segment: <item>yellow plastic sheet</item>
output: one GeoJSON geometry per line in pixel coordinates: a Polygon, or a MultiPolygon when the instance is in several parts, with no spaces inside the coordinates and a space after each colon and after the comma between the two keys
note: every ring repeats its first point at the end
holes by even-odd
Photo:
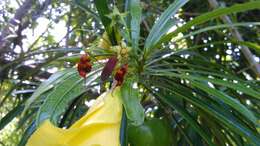
{"type": "Polygon", "coordinates": [[[68,129],[64,129],[58,128],[51,124],[49,120],[43,122],[41,126],[37,129],[31,137],[30,137],[26,146],[120,146],[120,142],[119,138],[120,134],[120,130],[122,111],[122,104],[119,98],[120,93],[119,92],[119,87],[118,87],[112,91],[109,91],[103,94],[97,99],[93,105],[86,114],[86,115],[76,122],[68,129]]]}

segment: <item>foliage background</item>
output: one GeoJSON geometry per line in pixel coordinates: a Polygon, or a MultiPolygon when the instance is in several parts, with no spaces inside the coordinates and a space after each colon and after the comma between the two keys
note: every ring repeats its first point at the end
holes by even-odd
{"type": "MultiPolygon", "coordinates": [[[[92,45],[97,45],[100,38],[104,31],[104,27],[101,22],[94,4],[92,0],[65,0],[61,1],[53,0],[42,0],[38,1],[30,0],[5,0],[0,2],[0,27],[1,33],[0,44],[0,78],[1,82],[0,99],[0,114],[1,120],[0,131],[0,145],[10,146],[17,145],[27,128],[35,118],[37,110],[43,101],[39,100],[39,102],[32,106],[30,111],[21,117],[25,101],[28,100],[37,87],[54,73],[65,68],[69,68],[74,67],[79,55],[82,51],[90,49],[92,45]],[[3,35],[8,41],[3,43],[3,35]],[[7,126],[1,127],[7,123],[7,126]],[[8,118],[5,117],[9,114],[8,118]]],[[[150,78],[149,74],[156,73],[165,69],[180,69],[176,72],[181,72],[189,70],[200,75],[201,71],[207,71],[221,75],[220,78],[236,77],[233,82],[239,82],[235,79],[243,80],[253,86],[252,90],[259,94],[259,78],[254,70],[254,66],[249,65],[248,61],[241,51],[243,45],[234,43],[234,38],[229,28],[223,28],[210,31],[204,31],[195,35],[191,35],[185,39],[178,42],[173,41],[165,44],[161,48],[166,50],[175,52],[175,57],[159,64],[169,63],[165,67],[155,66],[143,74],[143,79],[152,79],[159,82],[149,83],[146,84],[150,86],[155,85],[160,82],[160,78],[150,78]],[[193,55],[198,56],[194,58],[193,55]]],[[[255,25],[251,22],[260,22],[260,9],[237,13],[233,13],[229,16],[233,23],[244,23],[242,27],[236,27],[245,41],[250,42],[248,46],[253,55],[252,57],[259,66],[260,46],[260,33],[259,24],[255,25]]],[[[174,1],[170,0],[142,0],[140,4],[142,9],[142,16],[139,47],[142,48],[149,33],[154,23],[162,13],[174,1]]],[[[191,0],[171,17],[176,20],[176,24],[172,29],[180,27],[196,17],[213,10],[212,5],[207,0],[191,0]]],[[[72,115],[69,111],[67,117],[74,117],[58,126],[68,126],[81,116],[87,109],[89,100],[96,97],[100,94],[99,88],[95,88],[80,95],[79,99],[72,102],[77,104],[76,115],[72,115]],[[83,98],[86,94],[89,98],[83,98]]],[[[244,105],[253,112],[259,122],[259,98],[253,98],[239,92],[230,90],[225,87],[221,86],[217,88],[221,91],[235,97],[244,105]]],[[[189,34],[191,32],[211,26],[220,26],[224,23],[220,17],[206,22],[202,24],[191,27],[187,33],[184,33],[178,37],[189,34]]],[[[156,116],[155,110],[158,105],[154,100],[148,100],[142,103],[147,117],[156,116]]],[[[218,0],[219,4],[223,7],[228,7],[238,3],[242,4],[253,0],[218,0]]],[[[183,102],[184,109],[195,115],[199,111],[193,110],[192,104],[184,100],[174,102],[183,102]]],[[[123,0],[119,0],[115,1],[111,0],[109,3],[117,6],[120,12],[124,11],[125,4],[123,0]]],[[[178,82],[178,84],[189,84],[189,80],[175,78],[173,82],[178,82]]],[[[196,136],[192,137],[188,132],[189,128],[185,122],[181,124],[189,137],[196,139],[196,136]]],[[[161,54],[153,54],[154,56],[150,58],[151,62],[157,58],[161,54]]],[[[198,88],[191,87],[198,92],[198,88]]],[[[209,128],[206,125],[203,129],[209,128]]],[[[205,92],[201,94],[207,96],[205,92]]],[[[165,112],[159,112],[161,115],[165,112]]]]}

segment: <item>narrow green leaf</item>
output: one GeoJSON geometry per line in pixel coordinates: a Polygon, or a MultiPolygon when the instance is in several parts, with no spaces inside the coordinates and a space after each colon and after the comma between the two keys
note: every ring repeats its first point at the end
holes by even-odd
{"type": "Polygon", "coordinates": [[[19,104],[19,105],[15,107],[3,117],[0,121],[0,131],[7,125],[16,117],[21,114],[22,110],[23,112],[24,106],[21,104],[19,104]]]}
{"type": "Polygon", "coordinates": [[[228,24],[224,24],[212,26],[207,27],[197,30],[193,32],[191,32],[188,34],[182,37],[177,39],[177,40],[174,41],[177,42],[181,40],[185,39],[191,36],[192,36],[205,32],[218,29],[233,27],[249,26],[250,25],[256,26],[260,25],[260,22],[244,22],[240,23],[236,23],[228,24]]]}
{"type": "Polygon", "coordinates": [[[169,73],[152,73],[153,75],[162,76],[169,76],[174,77],[187,79],[199,81],[207,81],[221,86],[228,87],[232,89],[240,91],[257,99],[260,99],[260,93],[256,90],[252,89],[248,86],[243,84],[238,83],[234,83],[232,82],[219,79],[214,78],[214,79],[206,77],[200,76],[190,75],[184,74],[186,73],[180,74],[175,73],[171,72],[172,73],[167,72],[169,73]]]}
{"type": "MultiPolygon", "coordinates": [[[[150,49],[151,48],[160,40],[161,36],[162,36],[170,29],[172,25],[168,25],[171,24],[175,24],[173,23],[168,23],[171,21],[171,17],[185,4],[189,1],[187,0],[175,0],[162,14],[159,18],[158,20],[153,26],[145,42],[145,49],[150,49]],[[168,30],[164,29],[167,28],[168,30]]],[[[146,50],[148,51],[150,50],[146,50]]]]}
{"type": "Polygon", "coordinates": [[[121,146],[128,146],[128,136],[127,132],[128,134],[127,130],[128,132],[127,125],[127,117],[124,109],[123,109],[121,122],[120,129],[120,142],[121,146]]]}
{"type": "Polygon", "coordinates": [[[182,95],[178,93],[178,96],[189,101],[193,104],[199,107],[203,110],[208,113],[214,117],[220,122],[222,123],[227,127],[231,129],[237,133],[247,138],[251,142],[257,144],[255,145],[259,145],[260,144],[259,137],[260,139],[259,135],[252,131],[247,127],[243,126],[243,124],[242,124],[236,120],[229,114],[224,110],[218,107],[216,107],[205,102],[206,101],[199,100],[196,98],[191,96],[187,97],[183,96],[182,95]]]}
{"type": "Polygon", "coordinates": [[[107,16],[111,13],[108,7],[108,3],[107,0],[94,0],[94,2],[100,17],[103,25],[104,25],[106,31],[112,44],[112,45],[116,45],[117,44],[115,35],[114,33],[114,29],[111,25],[112,20],[107,16]]]}
{"type": "MultiPolygon", "coordinates": [[[[205,69],[206,70],[202,70],[200,69],[204,69],[199,66],[192,66],[194,65],[179,63],[184,67],[190,67],[193,69],[178,69],[180,68],[172,69],[173,68],[167,69],[163,69],[157,68],[151,69],[147,69],[147,71],[154,72],[172,72],[187,73],[191,73],[204,75],[208,75],[216,77],[227,78],[227,79],[236,80],[243,83],[246,83],[246,81],[241,79],[236,76],[231,75],[227,74],[225,74],[222,72],[215,71],[217,72],[211,72],[209,68],[205,68],[205,69]]],[[[166,63],[165,67],[168,66],[166,63]]],[[[178,66],[175,64],[174,64],[174,65],[178,66]]],[[[153,67],[152,65],[151,68],[153,67]]]]}
{"type": "Polygon", "coordinates": [[[99,18],[100,17],[103,24],[106,30],[107,29],[109,28],[111,23],[111,19],[108,17],[107,16],[109,13],[110,15],[110,9],[109,11],[107,0],[94,0],[95,5],[99,14],[99,18]]]}
{"type": "MultiPolygon", "coordinates": [[[[77,72],[76,72],[56,86],[54,90],[49,94],[37,113],[36,122],[37,126],[39,126],[41,122],[47,119],[49,119],[55,124],[57,124],[59,117],[65,110],[69,105],[69,103],[87,90],[87,89],[88,88],[83,86],[84,79],[79,76],[77,72]]],[[[94,71],[89,74],[88,73],[88,78],[86,80],[86,84],[88,84],[88,85],[94,81],[99,75],[98,73],[97,75],[97,71],[94,71]]]]}
{"type": "MultiPolygon", "coordinates": [[[[61,103],[61,102],[65,100],[69,101],[63,97],[67,94],[69,94],[75,85],[75,83],[76,83],[81,86],[83,86],[82,84],[82,80],[78,74],[76,73],[74,73],[62,82],[55,87],[53,91],[49,94],[44,102],[41,106],[37,114],[36,121],[37,126],[39,126],[41,122],[52,117],[51,115],[55,114],[55,118],[57,118],[57,116],[61,113],[55,113],[56,110],[61,103]]],[[[75,95],[76,97],[80,95],[78,92],[73,92],[75,95]]],[[[73,98],[75,97],[71,97],[72,99],[73,98]]],[[[70,97],[66,97],[69,98],[70,98],[70,97]]],[[[60,108],[62,108],[61,106],[60,108]]]]}
{"type": "Polygon", "coordinates": [[[138,97],[138,93],[137,89],[133,89],[134,80],[132,79],[128,79],[127,81],[126,79],[121,88],[121,98],[124,108],[126,112],[127,118],[131,121],[133,125],[140,125],[143,123],[145,115],[144,114],[144,110],[142,106],[138,97]]]}
{"type": "Polygon", "coordinates": [[[233,6],[226,8],[220,8],[215,10],[211,12],[209,12],[195,18],[184,25],[175,30],[175,31],[168,34],[162,37],[160,41],[157,44],[149,46],[153,48],[154,48],[159,45],[166,42],[171,40],[173,37],[178,35],[178,33],[182,33],[186,31],[191,28],[191,27],[196,25],[201,24],[208,21],[216,18],[220,16],[227,15],[227,14],[241,12],[260,8],[260,2],[258,1],[252,1],[250,2],[249,2],[241,4],[237,4],[233,6]]]}
{"type": "Polygon", "coordinates": [[[243,93],[251,96],[257,98],[255,99],[260,99],[260,92],[257,92],[257,90],[252,89],[249,87],[245,85],[238,83],[234,83],[232,82],[219,79],[213,79],[205,77],[195,76],[191,76],[183,75],[181,75],[186,77],[184,78],[194,79],[200,81],[207,81],[212,83],[215,84],[231,88],[232,89],[237,90],[243,92],[243,93]]]}
{"type": "Polygon", "coordinates": [[[250,111],[236,99],[231,97],[228,95],[224,93],[217,90],[218,89],[210,88],[210,87],[203,84],[195,81],[191,81],[191,85],[192,85],[206,92],[210,95],[212,95],[218,98],[219,98],[225,103],[235,109],[239,112],[246,117],[255,124],[257,123],[257,120],[253,113],[250,111]]]}
{"type": "Polygon", "coordinates": [[[135,50],[138,48],[138,45],[140,33],[140,27],[142,12],[140,4],[140,0],[130,0],[130,7],[131,23],[131,31],[132,45],[135,50]]]}
{"type": "Polygon", "coordinates": [[[246,41],[242,41],[232,40],[232,42],[242,45],[246,46],[253,49],[260,54],[260,45],[257,44],[253,42],[246,41]]]}
{"type": "Polygon", "coordinates": [[[29,110],[31,111],[25,114],[27,115],[22,115],[20,119],[19,117],[19,121],[18,121],[16,129],[18,130],[24,128],[24,126],[29,126],[27,125],[28,121],[30,121],[33,117],[34,119],[35,114],[37,113],[37,109],[32,109],[34,110],[29,110]]]}
{"type": "Polygon", "coordinates": [[[130,13],[130,1],[132,0],[125,0],[124,3],[124,12],[127,13],[127,14],[125,18],[125,21],[128,29],[130,30],[131,26],[131,14],[128,13],[129,11],[130,13]]]}
{"type": "Polygon", "coordinates": [[[72,74],[76,72],[75,71],[74,69],[65,69],[67,70],[60,71],[50,76],[49,79],[45,80],[37,89],[32,95],[25,103],[24,113],[26,112],[32,103],[36,100],[37,100],[38,97],[40,97],[40,95],[51,89],[57,84],[65,79],[72,74]]]}
{"type": "Polygon", "coordinates": [[[171,101],[171,97],[169,97],[163,96],[158,93],[153,93],[158,97],[164,102],[167,104],[173,109],[177,110],[183,117],[191,126],[194,130],[200,134],[200,135],[209,145],[214,146],[214,144],[212,142],[210,136],[209,138],[209,134],[206,133],[196,121],[186,110],[178,105],[172,100],[171,101]]]}
{"type": "Polygon", "coordinates": [[[33,133],[36,129],[36,126],[35,121],[33,121],[28,128],[27,128],[23,134],[23,136],[22,136],[20,141],[18,145],[19,146],[25,146],[29,138],[33,133]]]}
{"type": "Polygon", "coordinates": [[[235,119],[237,118],[232,115],[233,114],[228,113],[228,111],[222,107],[220,108],[221,107],[215,105],[211,102],[207,102],[207,98],[206,96],[204,100],[202,100],[192,95],[188,94],[187,93],[191,92],[180,88],[179,84],[170,84],[172,85],[163,86],[162,88],[169,92],[173,93],[174,94],[170,96],[172,96],[187,100],[187,101],[191,103],[195,106],[198,107],[205,112],[209,114],[213,117],[215,118],[224,125],[235,132],[246,138],[251,142],[257,145],[259,145],[260,143],[260,137],[258,133],[254,131],[253,131],[249,128],[244,126],[242,123],[235,119]]]}

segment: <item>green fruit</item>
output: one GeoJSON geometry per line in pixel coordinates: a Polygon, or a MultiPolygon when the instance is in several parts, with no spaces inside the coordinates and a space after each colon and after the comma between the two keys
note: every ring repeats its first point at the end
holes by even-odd
{"type": "Polygon", "coordinates": [[[158,119],[154,118],[155,119],[147,120],[142,124],[143,125],[137,126],[129,125],[128,130],[128,140],[131,146],[171,146],[173,142],[173,136],[169,123],[165,120],[158,119]]]}

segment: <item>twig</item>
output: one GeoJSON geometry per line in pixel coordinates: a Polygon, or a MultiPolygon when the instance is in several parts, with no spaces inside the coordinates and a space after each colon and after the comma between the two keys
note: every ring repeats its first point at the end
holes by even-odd
{"type": "MultiPolygon", "coordinates": [[[[66,38],[66,42],[65,46],[68,47],[69,43],[70,27],[71,25],[71,12],[68,12],[70,13],[66,16],[68,16],[68,20],[66,26],[67,24],[67,31],[66,38]]],[[[71,6],[70,9],[71,11],[71,6]]]]}

